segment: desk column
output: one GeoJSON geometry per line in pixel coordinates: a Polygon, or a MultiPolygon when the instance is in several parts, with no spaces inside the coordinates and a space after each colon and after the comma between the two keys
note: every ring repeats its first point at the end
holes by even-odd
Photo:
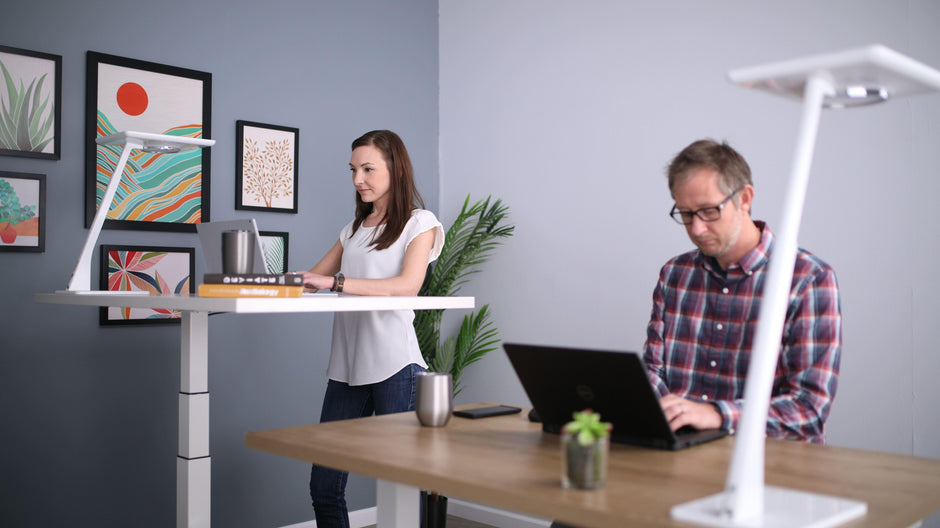
{"type": "Polygon", "coordinates": [[[181,349],[179,411],[179,443],[177,463],[177,527],[210,527],[211,501],[211,459],[209,453],[209,403],[208,380],[208,311],[183,311],[181,323],[181,349]]]}

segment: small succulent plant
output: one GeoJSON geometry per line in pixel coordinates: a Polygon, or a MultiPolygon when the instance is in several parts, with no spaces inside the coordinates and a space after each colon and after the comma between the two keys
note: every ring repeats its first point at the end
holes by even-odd
{"type": "Polygon", "coordinates": [[[568,433],[577,439],[578,443],[583,446],[593,445],[600,438],[608,437],[612,429],[612,425],[607,422],[602,422],[599,414],[590,409],[585,410],[573,413],[573,420],[564,425],[564,432],[568,433]]]}

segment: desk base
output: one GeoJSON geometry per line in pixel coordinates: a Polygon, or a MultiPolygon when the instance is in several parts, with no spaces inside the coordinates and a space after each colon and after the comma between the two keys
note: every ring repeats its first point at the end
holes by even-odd
{"type": "Polygon", "coordinates": [[[735,527],[758,528],[826,528],[841,525],[866,514],[867,506],[865,502],[771,486],[764,486],[764,511],[761,517],[737,521],[733,520],[727,508],[727,500],[725,492],[675,506],[670,510],[671,518],[687,523],[718,528],[735,527]]]}

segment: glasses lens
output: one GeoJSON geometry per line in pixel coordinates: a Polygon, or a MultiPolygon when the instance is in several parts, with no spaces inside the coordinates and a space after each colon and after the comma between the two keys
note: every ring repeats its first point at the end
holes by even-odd
{"type": "Polygon", "coordinates": [[[670,216],[679,224],[687,225],[692,222],[692,217],[694,213],[679,211],[674,209],[670,212],[670,216]]]}
{"type": "Polygon", "coordinates": [[[711,222],[720,219],[721,211],[719,207],[710,207],[708,208],[700,209],[697,213],[699,217],[703,220],[711,222]]]}

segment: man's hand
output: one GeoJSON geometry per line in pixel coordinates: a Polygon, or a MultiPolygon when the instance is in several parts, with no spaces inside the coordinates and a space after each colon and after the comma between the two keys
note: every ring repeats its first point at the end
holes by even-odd
{"type": "Polygon", "coordinates": [[[722,423],[722,417],[715,406],[709,403],[696,402],[682,398],[674,394],[668,394],[660,399],[660,403],[673,431],[677,430],[685,425],[689,425],[697,429],[715,429],[720,427],[722,423]]]}

